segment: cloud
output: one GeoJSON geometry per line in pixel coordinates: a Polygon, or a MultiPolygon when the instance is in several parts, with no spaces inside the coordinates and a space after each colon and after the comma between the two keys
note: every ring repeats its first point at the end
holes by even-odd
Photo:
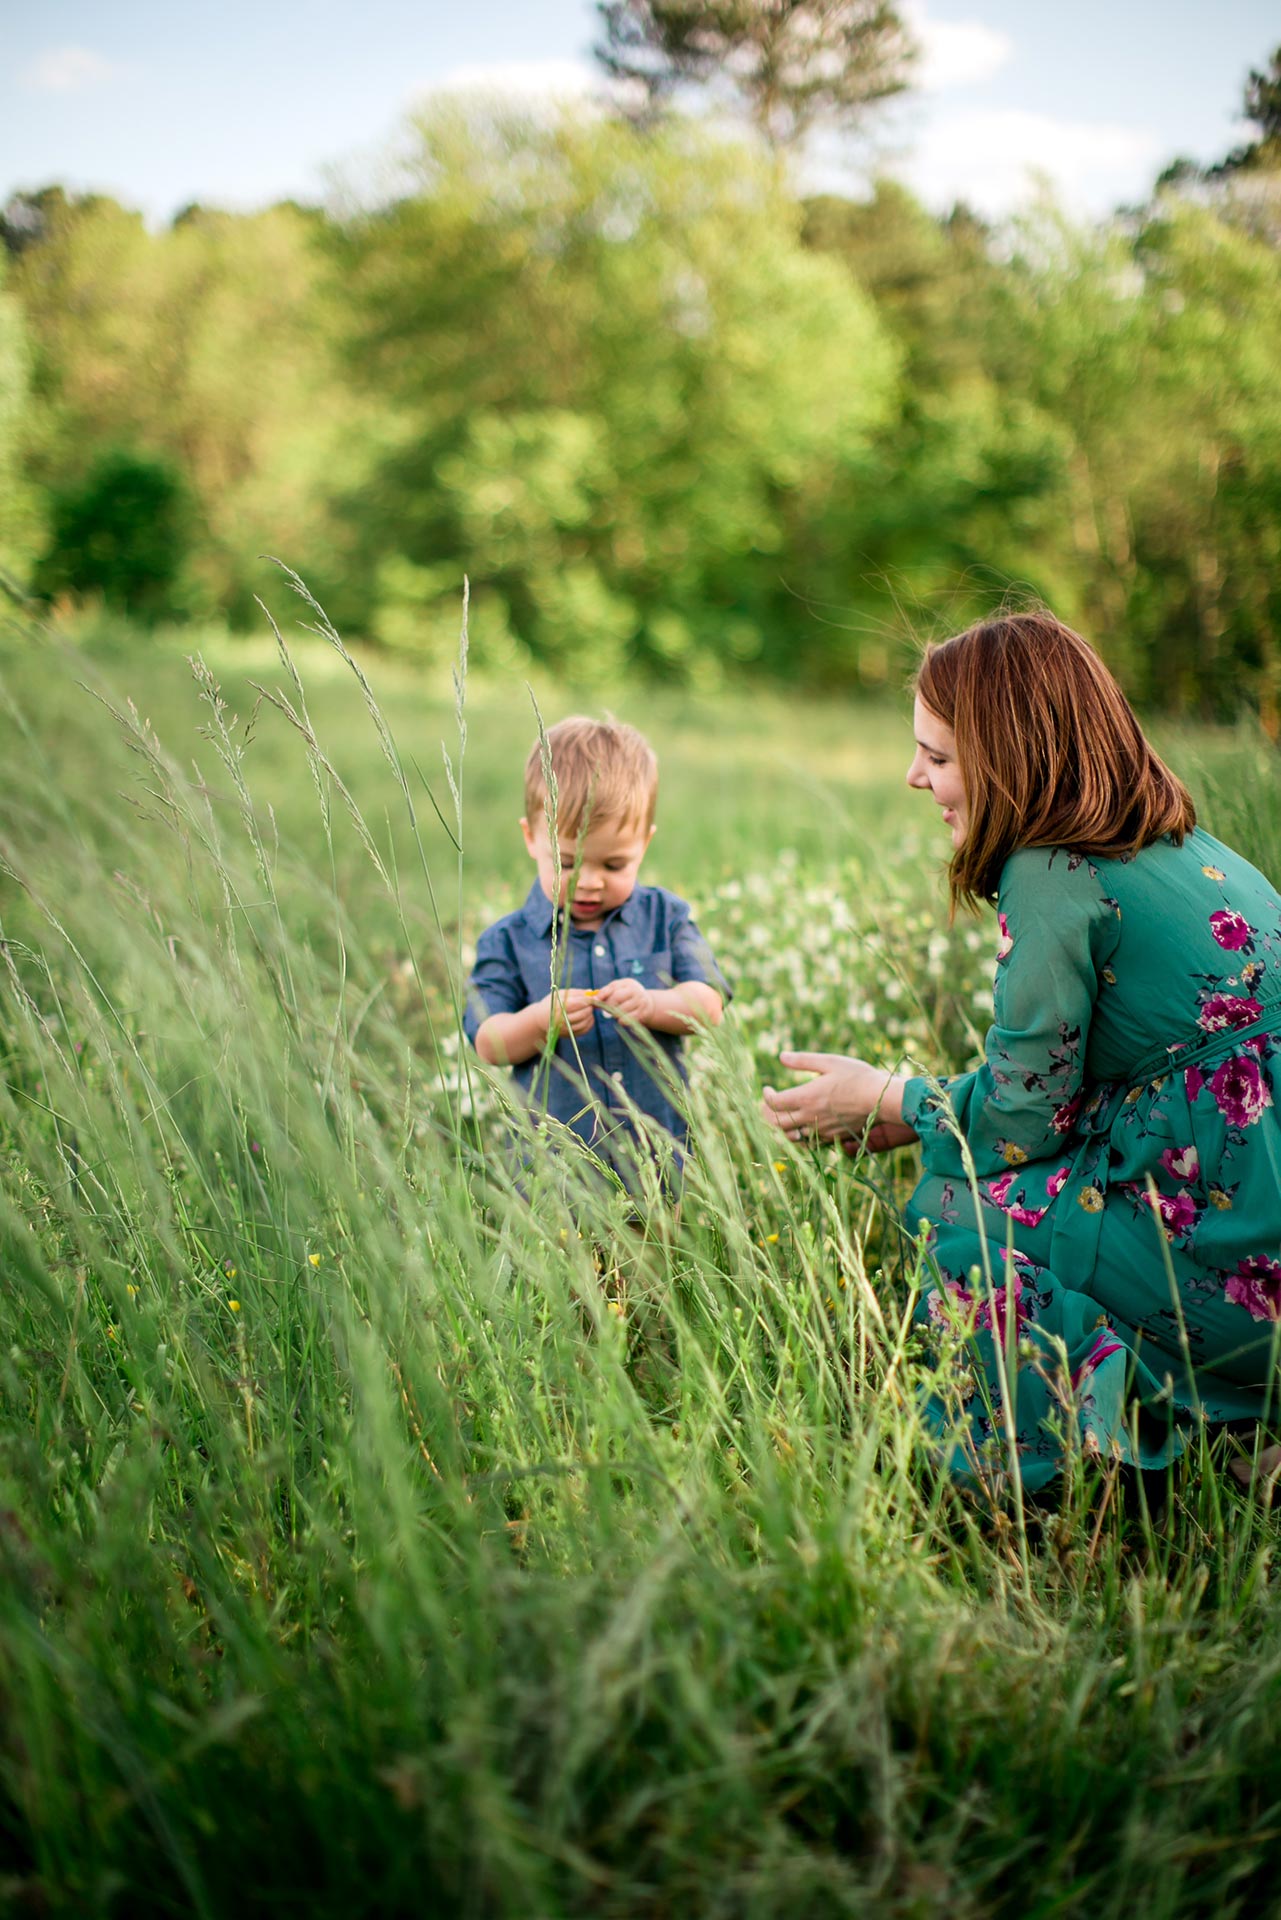
{"type": "Polygon", "coordinates": [[[432,89],[441,91],[494,93],[518,99],[535,100],[551,97],[582,97],[599,91],[600,77],[584,63],[566,58],[465,65],[452,69],[432,89]]]}
{"type": "Polygon", "coordinates": [[[1033,196],[1040,176],[1072,211],[1101,213],[1146,191],[1164,150],[1159,137],[1147,128],[1065,119],[1013,108],[942,113],[919,131],[913,152],[898,169],[927,204],[942,209],[961,199],[989,217],[999,217],[1033,196]]]}
{"type": "Polygon", "coordinates": [[[109,84],[126,73],[124,67],[87,48],[76,46],[49,48],[37,56],[23,71],[23,81],[28,90],[53,93],[74,93],[86,91],[109,84]]]}
{"type": "Polygon", "coordinates": [[[921,4],[904,8],[908,24],[921,44],[922,58],[915,81],[925,92],[936,93],[976,84],[991,78],[1014,58],[1015,43],[1007,33],[976,20],[942,21],[930,19],[921,4]]]}

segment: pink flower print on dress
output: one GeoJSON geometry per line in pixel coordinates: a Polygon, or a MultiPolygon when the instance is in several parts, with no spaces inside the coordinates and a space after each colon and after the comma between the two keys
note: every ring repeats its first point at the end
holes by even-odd
{"type": "Polygon", "coordinates": [[[1171,1241],[1186,1237],[1196,1225],[1199,1210],[1193,1197],[1184,1189],[1172,1196],[1159,1194],[1152,1196],[1152,1205],[1161,1221],[1167,1236],[1171,1241]]]}
{"type": "Polygon", "coordinates": [[[1070,1173],[1069,1165],[1064,1165],[1051,1174],[1047,1181],[1047,1195],[1051,1200],[1057,1197],[1061,1191],[1070,1173]]]}
{"type": "Polygon", "coordinates": [[[1209,915],[1209,924],[1215,941],[1226,951],[1238,951],[1252,947],[1254,931],[1243,915],[1233,909],[1220,909],[1209,915]]]}
{"type": "Polygon", "coordinates": [[[1194,1065],[1185,1069],[1184,1074],[1185,1092],[1189,1102],[1194,1102],[1207,1081],[1207,1077],[1200,1068],[1194,1065]]]}
{"type": "Polygon", "coordinates": [[[1003,1340],[1007,1333],[1008,1299],[1012,1291],[1016,1328],[1020,1328],[1030,1321],[1030,1311],[1023,1303],[1023,1284],[1016,1273],[1008,1285],[994,1287],[990,1301],[983,1293],[975,1294],[958,1282],[946,1280],[942,1290],[937,1290],[928,1297],[928,1315],[935,1324],[947,1324],[958,1312],[970,1322],[965,1331],[997,1331],[1003,1340]]]}
{"type": "Polygon", "coordinates": [[[1281,1318],[1281,1263],[1262,1255],[1252,1255],[1243,1259],[1237,1268],[1227,1279],[1224,1291],[1226,1300],[1245,1308],[1255,1321],[1275,1321],[1281,1318]]]}
{"type": "Polygon", "coordinates": [[[1122,1343],[1118,1340],[1109,1326],[1097,1335],[1089,1353],[1072,1375],[1071,1382],[1074,1389],[1078,1388],[1085,1377],[1092,1372],[1105,1360],[1122,1349],[1122,1343]]]}
{"type": "Polygon", "coordinates": [[[997,949],[997,958],[998,962],[1004,961],[1012,949],[1014,942],[1013,937],[1009,930],[1007,916],[1003,913],[998,913],[999,938],[997,949]]]}
{"type": "Polygon", "coordinates": [[[1051,1119],[1051,1127],[1056,1133],[1063,1134],[1071,1130],[1080,1111],[1083,1095],[1079,1093],[1056,1109],[1051,1119]]]}
{"type": "Polygon", "coordinates": [[[1166,1149],[1160,1156],[1160,1165],[1174,1178],[1181,1181],[1195,1179],[1199,1172],[1199,1157],[1195,1145],[1190,1145],[1186,1147],[1166,1149]]]}
{"type": "Polygon", "coordinates": [[[1210,1076],[1209,1085],[1219,1111],[1232,1127],[1245,1127],[1257,1123],[1266,1109],[1273,1104],[1271,1090],[1256,1058],[1251,1054],[1230,1055],[1210,1076]]]}
{"type": "Polygon", "coordinates": [[[1224,1031],[1249,1026],[1261,1018],[1263,1010],[1259,1002],[1251,997],[1216,993],[1205,1000],[1198,1018],[1198,1025],[1206,1032],[1224,1031]]]}
{"type": "Polygon", "coordinates": [[[1045,1216],[1047,1208],[1032,1208],[1010,1201],[1010,1191],[1016,1176],[1014,1172],[1010,1172],[987,1183],[981,1190],[990,1203],[1004,1212],[1017,1224],[1030,1227],[1038,1226],[1045,1216]]]}

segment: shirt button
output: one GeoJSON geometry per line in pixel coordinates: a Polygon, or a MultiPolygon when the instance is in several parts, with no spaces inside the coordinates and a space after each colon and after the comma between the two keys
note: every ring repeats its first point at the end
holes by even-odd
{"type": "Polygon", "coordinates": [[[606,953],[606,947],[602,944],[596,944],[593,950],[596,957],[605,957],[606,953]]]}

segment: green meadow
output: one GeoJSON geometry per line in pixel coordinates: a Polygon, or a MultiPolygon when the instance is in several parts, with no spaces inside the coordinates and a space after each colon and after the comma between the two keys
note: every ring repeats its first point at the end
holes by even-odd
{"type": "MultiPolygon", "coordinates": [[[[567,1147],[517,1177],[505,1087],[459,1048],[455,1001],[476,930],[522,897],[531,874],[516,825],[536,712],[522,679],[422,673],[303,632],[286,586],[270,589],[285,644],[209,630],[12,624],[0,636],[0,1910],[17,1914],[146,1915],[808,1916],[1231,1916],[1273,1911],[1281,1827],[1281,1629],[1270,1496],[1228,1476],[1231,1439],[1201,1438],[1160,1487],[1075,1454],[1048,1504],[1024,1503],[1013,1471],[990,1502],[940,1482],[918,1408],[930,1374],[909,1323],[924,1264],[895,1223],[914,1165],[780,1147],[757,1110],[780,1045],[843,1048],[947,1070],[971,1060],[984,1026],[995,936],[990,920],[947,922],[939,822],[905,786],[907,702],[800,699],[731,683],[715,694],[611,687],[609,705],[650,732],[661,758],[659,824],[646,875],[689,896],[735,991],[732,1016],[694,1049],[691,1152],[680,1209],[605,1188],[567,1147]]],[[[1281,878],[1276,751],[1248,729],[1157,731],[1213,828],[1281,878]]],[[[532,694],[547,721],[604,699],[535,675],[532,694]]]]}

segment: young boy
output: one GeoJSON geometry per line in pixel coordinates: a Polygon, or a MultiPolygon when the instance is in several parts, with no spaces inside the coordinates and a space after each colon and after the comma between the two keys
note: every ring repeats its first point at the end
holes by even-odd
{"type": "Polygon", "coordinates": [[[626,1169],[635,1131],[619,1092],[681,1143],[687,1126],[628,1034],[645,1027],[683,1079],[682,1040],[695,1026],[718,1024],[728,992],[685,902],[663,888],[637,885],[638,871],[654,830],[658,762],[646,739],[630,725],[572,717],[549,729],[547,741],[556,788],[555,817],[560,874],[553,848],[541,742],[535,742],[525,767],[525,813],[519,824],[538,876],[523,907],[493,924],[479,939],[463,1024],[482,1060],[511,1066],[528,1097],[576,1132],[602,1159],[626,1169]],[[539,1070],[551,1034],[555,1053],[539,1070]]]}

